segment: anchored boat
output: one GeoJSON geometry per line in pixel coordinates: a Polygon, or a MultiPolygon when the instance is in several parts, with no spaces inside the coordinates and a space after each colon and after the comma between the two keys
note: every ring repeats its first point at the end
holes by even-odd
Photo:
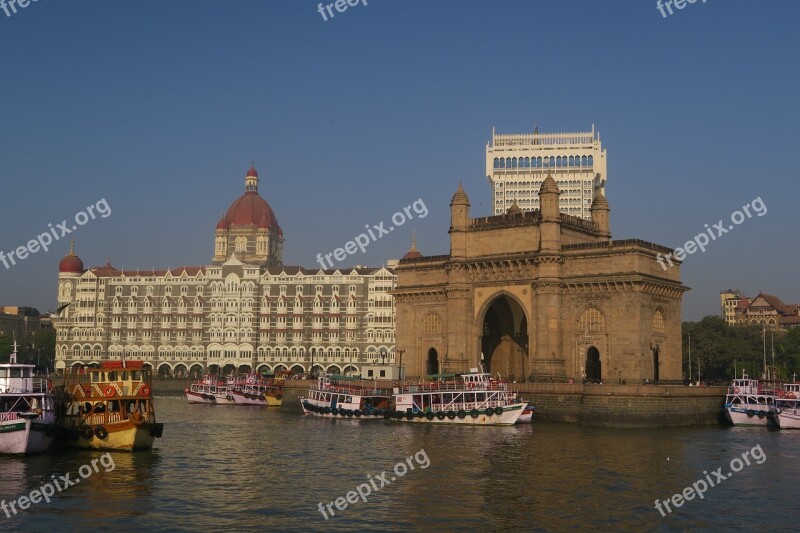
{"type": "Polygon", "coordinates": [[[15,341],[9,363],[0,364],[0,454],[17,454],[24,455],[40,453],[46,451],[52,443],[55,432],[55,421],[54,400],[51,391],[51,383],[47,377],[38,377],[33,375],[35,366],[27,364],[17,364],[17,345],[15,341]]]}
{"type": "Polygon", "coordinates": [[[777,426],[777,414],[775,408],[775,401],[776,395],[775,391],[766,389],[760,386],[758,380],[750,379],[744,372],[741,379],[734,379],[729,387],[724,406],[728,421],[735,426],[777,426]]]}
{"type": "Polygon", "coordinates": [[[390,407],[390,391],[383,389],[379,389],[375,385],[369,386],[360,378],[338,375],[328,375],[317,379],[317,383],[310,388],[308,397],[299,397],[304,414],[323,417],[332,417],[364,419],[379,419],[391,413],[390,407]]]}
{"type": "Polygon", "coordinates": [[[106,361],[98,367],[78,366],[71,367],[65,377],[65,384],[56,389],[57,421],[61,429],[64,445],[80,448],[129,451],[152,448],[154,439],[163,435],[163,423],[157,423],[152,398],[152,375],[149,367],[145,367],[142,361],[106,361]]]}
{"type": "Polygon", "coordinates": [[[236,383],[235,377],[230,376],[227,381],[223,381],[214,374],[206,374],[201,379],[196,382],[191,384],[189,388],[184,390],[189,404],[204,404],[233,405],[236,403],[232,392],[236,383]]]}
{"type": "Polygon", "coordinates": [[[800,429],[800,383],[789,383],[783,385],[783,390],[779,392],[778,396],[775,400],[775,405],[777,416],[777,423],[781,429],[800,429]]]}
{"type": "Polygon", "coordinates": [[[508,384],[505,380],[492,378],[490,374],[480,372],[474,367],[469,373],[459,374],[443,374],[428,376],[428,379],[416,384],[394,388],[394,398],[395,410],[386,417],[406,422],[425,423],[482,425],[514,425],[528,404],[517,401],[515,393],[509,390],[508,384]]]}
{"type": "Polygon", "coordinates": [[[231,391],[234,402],[239,405],[274,406],[280,407],[282,402],[284,377],[267,379],[257,373],[248,373],[244,377],[236,381],[234,386],[231,391]]]}

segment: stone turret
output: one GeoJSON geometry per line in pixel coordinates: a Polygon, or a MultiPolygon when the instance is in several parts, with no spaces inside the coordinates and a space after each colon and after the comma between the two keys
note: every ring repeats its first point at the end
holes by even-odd
{"type": "Polygon", "coordinates": [[[560,191],[557,184],[549,173],[539,190],[540,208],[542,216],[541,229],[541,251],[558,251],[560,248],[560,239],[561,235],[559,203],[560,191]]]}
{"type": "Polygon", "coordinates": [[[453,196],[451,202],[451,224],[450,231],[451,249],[450,253],[451,257],[465,257],[466,251],[466,235],[469,225],[469,212],[470,204],[469,199],[460,182],[458,188],[453,196]]]}
{"type": "Polygon", "coordinates": [[[607,201],[602,193],[598,192],[593,201],[591,207],[591,215],[592,221],[598,225],[600,231],[605,238],[610,239],[611,237],[609,215],[610,209],[607,201]]]}

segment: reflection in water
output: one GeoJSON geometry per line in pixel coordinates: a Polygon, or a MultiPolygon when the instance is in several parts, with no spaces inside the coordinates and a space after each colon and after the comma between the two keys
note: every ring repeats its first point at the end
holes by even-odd
{"type": "MultiPolygon", "coordinates": [[[[158,417],[166,422],[164,437],[152,452],[114,453],[115,471],[99,473],[10,521],[0,516],[0,531],[70,530],[87,527],[121,531],[147,530],[158,531],[415,531],[454,530],[531,531],[596,528],[631,531],[725,526],[730,529],[790,525],[800,448],[800,432],[715,428],[620,431],[543,423],[512,427],[448,427],[303,417],[297,410],[192,405],[177,399],[158,400],[158,417]],[[759,443],[768,457],[764,464],[751,466],[664,519],[653,507],[654,499],[667,499],[709,471],[723,465],[759,443]],[[318,510],[318,503],[328,504],[385,471],[394,481],[326,520],[318,510]],[[410,469],[403,477],[394,476],[393,467],[424,448],[430,467],[410,469]]],[[[7,499],[26,494],[56,474],[77,473],[78,467],[103,454],[90,451],[70,451],[23,459],[1,459],[0,496],[7,499]]]]}

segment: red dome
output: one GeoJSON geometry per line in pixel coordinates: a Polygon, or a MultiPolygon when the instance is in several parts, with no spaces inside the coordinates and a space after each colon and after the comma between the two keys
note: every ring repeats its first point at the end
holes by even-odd
{"type": "Polygon", "coordinates": [[[59,273],[80,273],[84,272],[84,266],[82,261],[71,249],[70,252],[60,261],[59,266],[59,273]]]}
{"type": "Polygon", "coordinates": [[[251,166],[248,171],[246,175],[248,177],[258,177],[258,173],[253,164],[251,164],[251,166]]]}
{"type": "Polygon", "coordinates": [[[419,251],[415,250],[409,250],[403,257],[403,259],[407,260],[412,259],[418,259],[423,258],[423,256],[419,251]]]}
{"type": "Polygon", "coordinates": [[[231,204],[224,218],[224,222],[226,226],[235,225],[258,225],[265,228],[274,228],[279,231],[277,219],[273,211],[267,202],[256,192],[250,192],[246,193],[231,204]]]}

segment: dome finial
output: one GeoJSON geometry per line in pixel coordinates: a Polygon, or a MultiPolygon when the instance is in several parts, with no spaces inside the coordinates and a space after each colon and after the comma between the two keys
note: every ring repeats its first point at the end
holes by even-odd
{"type": "Polygon", "coordinates": [[[73,256],[76,255],[74,251],[74,237],[72,237],[71,240],[69,254],[67,254],[73,256]]]}
{"type": "Polygon", "coordinates": [[[411,249],[412,251],[416,251],[417,250],[416,245],[416,237],[415,230],[412,230],[412,245],[411,249]]]}

